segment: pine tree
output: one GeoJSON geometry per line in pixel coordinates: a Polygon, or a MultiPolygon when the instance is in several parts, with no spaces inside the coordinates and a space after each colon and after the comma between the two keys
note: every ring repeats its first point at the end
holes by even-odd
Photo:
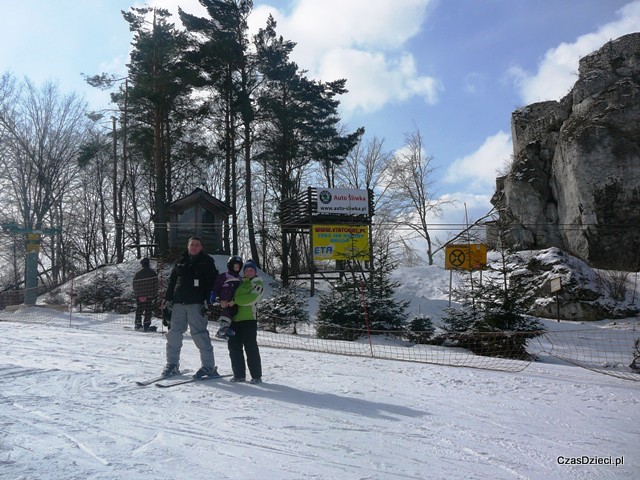
{"type": "MultiPolygon", "coordinates": [[[[293,198],[300,193],[303,169],[312,162],[341,164],[364,132],[363,127],[349,134],[342,133],[338,111],[339,103],[338,96],[347,92],[344,79],[327,82],[310,80],[289,57],[296,44],[276,35],[276,23],[271,15],[265,28],[260,30],[255,39],[255,43],[260,70],[263,75],[263,82],[257,100],[261,118],[259,149],[256,160],[263,162],[268,182],[273,186],[278,203],[293,198]]],[[[280,259],[282,263],[281,277],[284,285],[288,285],[290,268],[295,271],[301,260],[296,245],[296,233],[282,231],[280,259]]]]}
{"type": "Polygon", "coordinates": [[[94,305],[94,312],[104,312],[109,311],[116,307],[121,301],[121,297],[124,292],[124,280],[118,275],[108,275],[104,273],[99,273],[88,283],[77,288],[74,300],[74,304],[79,306],[86,305],[94,305]]]}
{"type": "Polygon", "coordinates": [[[460,304],[459,308],[447,309],[447,315],[443,320],[443,328],[447,333],[440,341],[453,341],[455,345],[472,350],[476,354],[491,356],[527,359],[531,357],[526,350],[527,340],[541,334],[542,325],[535,319],[528,316],[528,289],[527,280],[516,263],[511,261],[508,250],[502,248],[498,261],[488,266],[489,274],[483,277],[465,274],[466,281],[452,293],[460,304]]]}
{"type": "Polygon", "coordinates": [[[367,330],[364,310],[357,283],[344,276],[332,289],[330,293],[322,295],[319,300],[319,306],[317,315],[316,330],[318,337],[328,339],[353,341],[365,335],[367,330]]]}
{"type": "Polygon", "coordinates": [[[295,287],[286,287],[272,284],[274,292],[271,298],[264,300],[260,302],[258,321],[268,331],[277,333],[278,328],[282,329],[293,325],[293,333],[297,335],[297,325],[300,323],[306,323],[309,319],[309,314],[305,307],[305,303],[302,297],[295,287]]]}
{"type": "MultiPolygon", "coordinates": [[[[317,335],[322,338],[346,340],[354,340],[370,333],[403,336],[406,325],[406,312],[409,302],[395,300],[394,295],[399,283],[391,281],[390,273],[397,265],[390,259],[389,248],[377,250],[377,255],[374,259],[374,272],[368,282],[363,274],[357,274],[354,269],[337,284],[330,293],[320,297],[317,318],[317,335]]],[[[354,268],[354,262],[347,262],[354,268]]]]}
{"type": "Polygon", "coordinates": [[[255,119],[254,91],[259,83],[255,54],[249,51],[248,19],[253,7],[252,0],[198,0],[207,11],[209,18],[201,18],[179,10],[179,14],[183,24],[189,33],[190,47],[184,57],[198,74],[196,85],[211,92],[206,104],[209,108],[203,110],[203,115],[210,115],[221,137],[218,143],[224,162],[223,177],[224,200],[233,210],[231,222],[225,220],[224,249],[235,252],[239,250],[237,201],[243,179],[244,185],[245,203],[251,258],[258,260],[259,254],[256,243],[253,219],[251,162],[255,119]],[[239,165],[240,149],[244,158],[244,173],[239,165]],[[232,244],[229,238],[229,231],[232,235],[232,244]]]}
{"type": "Polygon", "coordinates": [[[390,276],[391,272],[397,265],[391,260],[388,248],[383,252],[379,252],[377,259],[374,259],[374,271],[371,279],[367,285],[368,300],[366,305],[370,320],[371,330],[378,332],[398,332],[406,327],[406,310],[410,301],[399,301],[394,298],[395,291],[400,283],[391,281],[390,276]]]}
{"type": "Polygon", "coordinates": [[[412,318],[407,327],[407,338],[412,342],[418,344],[424,344],[428,343],[435,332],[435,328],[431,318],[427,315],[423,314],[419,314],[412,318]]]}
{"type": "Polygon", "coordinates": [[[178,144],[176,136],[186,137],[186,135],[176,135],[178,119],[183,116],[189,102],[187,98],[192,89],[193,73],[181,58],[186,46],[186,39],[184,33],[179,31],[168,20],[171,14],[164,9],[146,7],[141,9],[132,7],[130,12],[122,12],[134,35],[128,68],[128,76],[130,84],[128,91],[129,111],[138,121],[132,124],[131,143],[142,151],[145,158],[150,160],[155,181],[154,204],[155,235],[161,255],[168,255],[168,205],[172,200],[172,180],[175,174],[172,170],[172,154],[174,144],[178,144]]]}

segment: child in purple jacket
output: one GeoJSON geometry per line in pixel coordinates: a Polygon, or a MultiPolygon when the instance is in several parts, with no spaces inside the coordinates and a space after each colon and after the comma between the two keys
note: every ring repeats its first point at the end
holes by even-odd
{"type": "MultiPolygon", "coordinates": [[[[234,294],[241,281],[240,272],[243,265],[243,261],[241,257],[234,255],[229,258],[227,264],[227,271],[218,275],[214,283],[213,288],[216,296],[215,301],[229,301],[234,298],[234,294]]],[[[228,328],[237,312],[237,305],[222,308],[220,314],[219,321],[221,325],[220,330],[215,334],[220,338],[226,338],[234,333],[228,328]]]]}

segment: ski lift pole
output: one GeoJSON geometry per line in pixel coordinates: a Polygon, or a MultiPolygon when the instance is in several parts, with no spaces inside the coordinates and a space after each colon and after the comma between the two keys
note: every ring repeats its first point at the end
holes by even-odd
{"type": "Polygon", "coordinates": [[[362,299],[362,303],[365,316],[365,320],[367,331],[370,348],[372,358],[374,354],[371,337],[371,333],[369,317],[368,312],[366,307],[365,288],[365,284],[364,280],[360,280],[360,286],[362,299]]]}
{"type": "Polygon", "coordinates": [[[73,307],[75,296],[74,286],[75,274],[75,270],[72,275],[71,282],[71,292],[69,295],[69,311],[68,309],[69,317],[69,327],[73,326],[72,325],[72,315],[73,307]]]}
{"type": "MultiPolygon", "coordinates": [[[[38,281],[38,260],[40,249],[41,238],[43,234],[47,234],[52,235],[60,231],[60,227],[48,228],[40,229],[42,228],[21,227],[15,222],[9,222],[0,224],[1,229],[15,234],[25,234],[25,248],[26,252],[25,261],[25,288],[23,301],[25,305],[35,305],[37,301],[38,289],[37,291],[38,281]]],[[[15,239],[14,241],[14,249],[15,247],[15,239]]]]}

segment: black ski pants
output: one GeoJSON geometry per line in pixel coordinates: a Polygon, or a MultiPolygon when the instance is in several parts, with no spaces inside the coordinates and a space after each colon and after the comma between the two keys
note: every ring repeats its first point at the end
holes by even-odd
{"type": "Polygon", "coordinates": [[[134,325],[137,327],[143,327],[142,318],[144,314],[144,329],[147,330],[151,324],[152,311],[155,303],[155,297],[147,297],[143,303],[136,298],[136,303],[135,318],[134,325]]]}
{"type": "Polygon", "coordinates": [[[261,379],[262,375],[261,359],[259,349],[257,342],[257,320],[245,320],[231,323],[231,328],[236,334],[228,338],[228,348],[234,377],[239,378],[246,378],[245,361],[245,352],[246,354],[246,363],[248,367],[251,378],[261,379]]]}

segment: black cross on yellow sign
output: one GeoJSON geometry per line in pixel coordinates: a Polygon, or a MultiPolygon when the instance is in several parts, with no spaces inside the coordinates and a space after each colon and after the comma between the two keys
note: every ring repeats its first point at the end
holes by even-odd
{"type": "Polygon", "coordinates": [[[446,246],[445,253],[445,269],[477,270],[486,268],[487,258],[487,249],[486,244],[451,244],[446,246]]]}

